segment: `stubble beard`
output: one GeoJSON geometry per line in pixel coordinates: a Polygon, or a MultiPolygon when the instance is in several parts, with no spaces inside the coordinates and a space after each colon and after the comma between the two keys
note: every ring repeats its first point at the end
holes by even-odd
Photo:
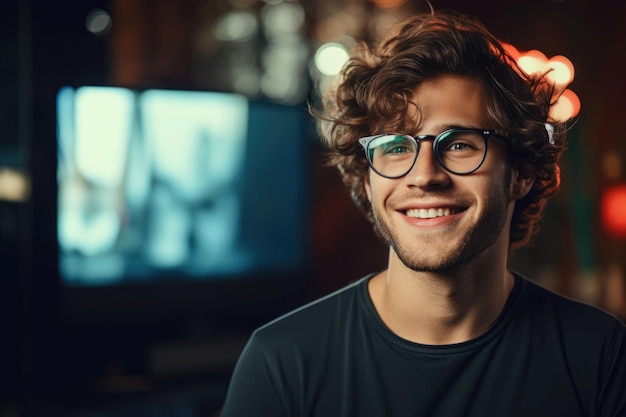
{"type": "Polygon", "coordinates": [[[508,205],[510,197],[510,191],[508,185],[507,175],[502,183],[491,188],[489,194],[484,201],[484,210],[476,221],[466,230],[456,244],[443,243],[449,246],[443,251],[436,254],[427,253],[432,249],[428,249],[429,243],[437,243],[442,239],[453,240],[448,236],[431,236],[432,242],[424,240],[426,256],[414,253],[409,243],[402,243],[398,233],[393,233],[392,229],[381,212],[373,205],[373,215],[376,227],[382,237],[394,251],[401,262],[408,268],[417,272],[444,272],[449,271],[465,263],[494,244],[500,236],[506,223],[508,205]]]}

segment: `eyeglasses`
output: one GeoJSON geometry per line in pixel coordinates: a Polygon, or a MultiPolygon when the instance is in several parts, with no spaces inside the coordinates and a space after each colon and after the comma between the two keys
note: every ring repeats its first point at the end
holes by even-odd
{"type": "Polygon", "coordinates": [[[359,142],[365,151],[370,167],[380,176],[393,179],[405,176],[413,167],[417,159],[421,142],[428,140],[432,140],[433,153],[438,163],[446,170],[451,173],[460,175],[469,174],[477,170],[484,162],[487,152],[488,138],[493,135],[501,137],[492,130],[485,129],[455,128],[443,132],[437,136],[429,135],[421,135],[414,137],[408,135],[392,134],[382,134],[360,138],[359,142]]]}

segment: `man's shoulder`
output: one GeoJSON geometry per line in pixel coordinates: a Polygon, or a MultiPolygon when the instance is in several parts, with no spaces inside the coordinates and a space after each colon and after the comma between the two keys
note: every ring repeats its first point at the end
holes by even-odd
{"type": "Polygon", "coordinates": [[[624,324],[618,318],[599,307],[586,302],[563,295],[538,283],[522,277],[524,283],[525,303],[528,308],[544,319],[552,318],[558,321],[560,325],[567,329],[585,334],[593,333],[597,332],[606,334],[610,329],[620,331],[626,331],[624,324]]]}
{"type": "Polygon", "coordinates": [[[362,309],[364,302],[363,292],[366,291],[367,282],[371,276],[366,276],[329,294],[312,301],[273,320],[255,330],[253,337],[257,339],[279,341],[289,337],[292,342],[296,339],[320,338],[323,334],[344,326],[349,317],[359,313],[362,309]]]}

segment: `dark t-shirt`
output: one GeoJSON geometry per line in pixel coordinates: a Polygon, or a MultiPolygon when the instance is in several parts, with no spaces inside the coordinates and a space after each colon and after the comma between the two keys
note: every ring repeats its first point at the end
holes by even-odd
{"type": "Polygon", "coordinates": [[[425,345],[409,342],[392,333],[378,317],[368,293],[367,284],[371,276],[367,276],[339,291],[292,312],[260,328],[252,335],[237,364],[221,417],[279,417],[284,416],[349,417],[494,416],[563,417],[585,416],[626,417],[626,327],[615,318],[593,307],[562,297],[518,276],[513,290],[501,315],[485,333],[471,341],[448,345],[425,345]]]}

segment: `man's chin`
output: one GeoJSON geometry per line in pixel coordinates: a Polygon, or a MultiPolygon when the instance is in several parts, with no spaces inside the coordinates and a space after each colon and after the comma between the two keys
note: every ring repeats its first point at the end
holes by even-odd
{"type": "Polygon", "coordinates": [[[429,245],[429,254],[425,253],[418,255],[413,251],[395,245],[391,245],[398,259],[408,268],[417,272],[448,272],[456,268],[463,260],[463,255],[464,251],[460,249],[451,250],[449,247],[444,250],[438,251],[429,245]]]}
{"type": "Polygon", "coordinates": [[[408,268],[416,272],[441,273],[447,273],[454,270],[460,263],[462,261],[459,259],[450,259],[440,260],[424,261],[420,260],[418,261],[410,259],[405,259],[401,256],[399,256],[400,261],[408,268]]]}

